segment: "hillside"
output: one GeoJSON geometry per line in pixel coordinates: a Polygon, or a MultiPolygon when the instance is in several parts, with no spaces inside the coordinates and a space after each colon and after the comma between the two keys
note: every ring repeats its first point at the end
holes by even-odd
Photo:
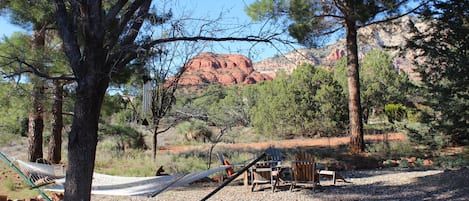
{"type": "MultiPolygon", "coordinates": [[[[411,27],[415,20],[410,17],[404,17],[387,24],[378,24],[359,29],[358,43],[359,58],[362,59],[368,50],[379,49],[387,51],[394,57],[394,66],[396,70],[403,71],[409,74],[412,80],[418,79],[414,71],[415,67],[411,64],[412,52],[404,53],[400,51],[405,45],[407,39],[411,37],[411,27]]],[[[263,74],[273,75],[280,70],[290,73],[295,69],[298,64],[305,62],[318,66],[331,67],[339,60],[346,55],[345,44],[345,39],[341,39],[334,43],[321,48],[301,49],[282,55],[269,58],[253,64],[255,70],[263,74]]],[[[425,26],[423,23],[414,23],[417,28],[425,26]]]]}
{"type": "MultiPolygon", "coordinates": [[[[277,72],[284,71],[288,74],[292,72],[298,65],[304,62],[318,66],[330,68],[334,66],[337,61],[346,56],[345,43],[345,39],[340,39],[334,43],[321,48],[309,48],[298,49],[285,54],[273,57],[254,63],[248,57],[238,54],[216,54],[208,52],[201,53],[192,59],[186,64],[187,69],[180,82],[181,85],[198,86],[213,83],[219,83],[225,86],[233,84],[254,84],[266,80],[270,80],[274,78],[277,72]]],[[[387,24],[379,24],[373,25],[359,29],[359,42],[358,46],[359,50],[359,59],[363,59],[364,55],[369,51],[374,49],[378,49],[386,51],[392,55],[394,59],[394,68],[398,71],[406,72],[412,80],[419,80],[418,76],[414,71],[416,67],[412,64],[413,52],[403,52],[406,42],[411,36],[410,29],[416,20],[409,17],[404,17],[387,24]]],[[[420,28],[426,26],[422,23],[415,23],[416,28],[420,28]]]]}

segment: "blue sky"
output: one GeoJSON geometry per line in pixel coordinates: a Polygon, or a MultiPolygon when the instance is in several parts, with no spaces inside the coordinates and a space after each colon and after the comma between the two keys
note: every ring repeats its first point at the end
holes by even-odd
{"type": "MultiPolygon", "coordinates": [[[[176,16],[190,16],[201,19],[215,19],[220,16],[222,20],[216,22],[222,24],[219,26],[226,26],[226,28],[233,28],[235,24],[246,24],[252,22],[244,11],[244,7],[255,1],[253,0],[181,0],[177,1],[169,1],[168,5],[172,8],[176,16]]],[[[252,43],[240,42],[224,42],[222,43],[215,43],[209,46],[205,47],[204,51],[211,51],[217,53],[236,53],[243,54],[250,57],[254,61],[258,61],[278,54],[287,52],[291,50],[291,47],[286,47],[278,44],[275,48],[273,46],[266,44],[256,44],[254,47],[252,43]]],[[[27,31],[17,26],[9,24],[7,19],[4,17],[0,17],[0,39],[4,36],[9,36],[16,31],[27,31]]],[[[244,29],[241,34],[257,34],[261,27],[261,25],[254,25],[244,29]]],[[[236,29],[233,29],[227,33],[231,36],[235,36],[236,29]]],[[[157,3],[161,1],[154,1],[157,3]]]]}

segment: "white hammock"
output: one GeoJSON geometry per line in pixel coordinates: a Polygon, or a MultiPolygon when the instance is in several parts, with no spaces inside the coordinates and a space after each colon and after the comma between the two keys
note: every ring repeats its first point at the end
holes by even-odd
{"type": "MultiPolygon", "coordinates": [[[[186,174],[181,174],[165,176],[141,177],[136,177],[114,176],[96,173],[93,174],[92,187],[91,194],[116,195],[139,196],[154,196],[168,189],[186,185],[201,179],[213,174],[224,170],[230,166],[222,166],[217,168],[211,169],[204,171],[186,174]]],[[[63,172],[59,170],[60,168],[50,165],[27,162],[17,160],[23,172],[35,182],[53,181],[55,184],[43,189],[49,191],[63,192],[64,190],[65,178],[63,172]]]]}

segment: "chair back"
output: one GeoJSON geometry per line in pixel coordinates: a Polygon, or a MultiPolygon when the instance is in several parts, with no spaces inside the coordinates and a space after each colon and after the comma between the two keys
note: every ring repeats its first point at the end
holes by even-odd
{"type": "Polygon", "coordinates": [[[267,156],[266,157],[266,161],[280,162],[282,159],[281,160],[281,155],[280,150],[275,148],[275,147],[272,146],[268,148],[265,152],[267,156]]]}
{"type": "Polygon", "coordinates": [[[313,156],[307,153],[301,153],[294,156],[294,160],[291,163],[292,170],[293,176],[293,180],[296,182],[300,182],[315,183],[319,182],[319,176],[317,172],[316,165],[315,161],[313,156]]]}

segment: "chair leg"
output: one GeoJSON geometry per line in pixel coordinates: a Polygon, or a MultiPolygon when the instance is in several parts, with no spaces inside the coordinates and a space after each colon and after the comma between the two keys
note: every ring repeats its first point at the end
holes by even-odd
{"type": "Polygon", "coordinates": [[[272,187],[272,192],[275,192],[276,187],[278,184],[279,180],[278,176],[275,180],[275,181],[272,187]]]}
{"type": "Polygon", "coordinates": [[[255,187],[256,183],[252,183],[251,193],[252,192],[254,192],[255,187]]]}
{"type": "Polygon", "coordinates": [[[332,180],[333,178],[333,184],[336,185],[336,173],[334,170],[333,176],[332,180]]]}

